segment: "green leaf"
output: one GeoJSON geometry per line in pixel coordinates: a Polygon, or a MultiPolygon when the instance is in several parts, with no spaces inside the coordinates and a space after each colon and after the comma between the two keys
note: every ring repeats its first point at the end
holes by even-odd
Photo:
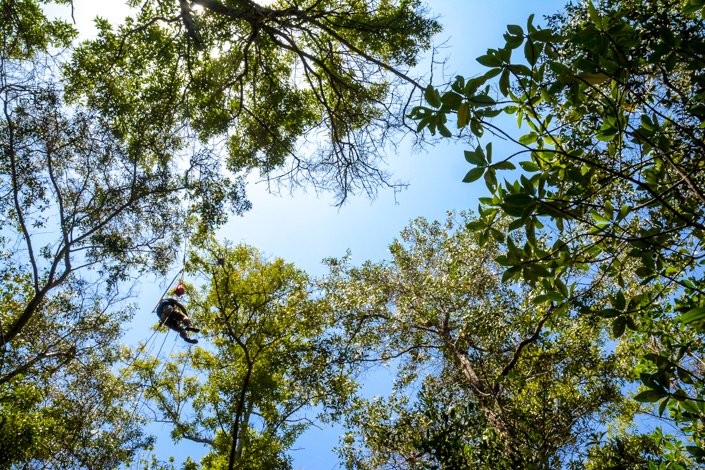
{"type": "Polygon", "coordinates": [[[470,127],[473,134],[478,137],[478,138],[483,136],[484,132],[484,128],[480,121],[476,119],[472,119],[470,123],[470,127]]]}
{"type": "Polygon", "coordinates": [[[531,66],[534,66],[538,60],[540,52],[540,48],[533,40],[528,40],[524,47],[524,54],[527,61],[531,66]]]}
{"type": "Polygon", "coordinates": [[[598,310],[597,315],[604,318],[614,318],[620,315],[621,311],[611,308],[605,308],[607,309],[598,310]]]}
{"type": "Polygon", "coordinates": [[[663,416],[663,414],[670,400],[666,399],[664,400],[663,400],[659,406],[658,412],[659,416],[663,416]]]}
{"type": "Polygon", "coordinates": [[[647,402],[652,403],[657,401],[666,396],[666,394],[662,392],[655,390],[648,390],[641,392],[635,396],[634,395],[634,400],[638,402],[647,402]]]}
{"type": "Polygon", "coordinates": [[[626,324],[627,328],[633,331],[638,331],[638,326],[634,319],[629,315],[625,315],[626,324]]]}
{"type": "Polygon", "coordinates": [[[681,315],[680,320],[682,324],[688,324],[705,319],[705,307],[697,307],[699,308],[694,308],[681,315]]]}
{"type": "Polygon", "coordinates": [[[504,232],[496,229],[492,227],[490,227],[490,232],[492,236],[497,242],[502,243],[504,242],[505,238],[504,232]]]}
{"type": "Polygon", "coordinates": [[[467,102],[463,102],[458,106],[457,115],[457,125],[459,129],[464,127],[468,124],[470,117],[470,108],[467,102]]]}
{"type": "Polygon", "coordinates": [[[424,96],[427,102],[432,106],[436,108],[440,107],[442,103],[441,98],[439,93],[433,86],[429,84],[425,89],[424,96]]]}
{"type": "Polygon", "coordinates": [[[507,227],[507,231],[511,232],[520,228],[526,226],[526,220],[520,216],[516,219],[511,222],[507,227]]]}
{"type": "Polygon", "coordinates": [[[441,101],[444,106],[444,110],[445,109],[449,108],[453,110],[457,110],[461,103],[463,99],[462,95],[459,94],[453,91],[448,91],[441,96],[441,101]]]}
{"type": "Polygon", "coordinates": [[[535,305],[542,304],[547,302],[551,300],[550,299],[549,296],[545,294],[541,294],[533,298],[531,302],[535,305]]]}
{"type": "Polygon", "coordinates": [[[484,173],[486,168],[482,167],[476,167],[478,168],[474,168],[467,172],[465,176],[462,181],[466,183],[469,183],[475,181],[481,177],[484,173]]]}
{"type": "Polygon", "coordinates": [[[439,133],[444,137],[448,138],[452,137],[452,133],[444,124],[440,123],[438,126],[439,133]]]}
{"type": "Polygon", "coordinates": [[[535,206],[535,199],[531,196],[527,194],[513,194],[505,196],[505,197],[501,205],[502,209],[509,215],[517,217],[521,217],[530,209],[535,206]]]}
{"type": "Polygon", "coordinates": [[[509,70],[505,69],[503,71],[499,81],[499,89],[503,96],[507,96],[509,92],[510,83],[509,74],[509,70]]]}
{"type": "Polygon", "coordinates": [[[701,459],[705,458],[705,450],[702,448],[698,446],[692,445],[688,445],[684,447],[692,456],[698,458],[696,459],[701,459]]]}
{"type": "Polygon", "coordinates": [[[489,170],[485,172],[484,177],[486,185],[489,190],[493,192],[496,190],[497,184],[496,174],[494,170],[492,169],[487,169],[489,170]]]}
{"type": "Polygon", "coordinates": [[[516,75],[521,76],[531,76],[532,74],[531,69],[530,69],[526,66],[522,64],[512,64],[507,66],[508,71],[509,70],[516,75]]]}
{"type": "Polygon", "coordinates": [[[550,300],[556,301],[557,302],[561,302],[565,300],[565,299],[561,292],[555,291],[547,291],[546,294],[550,300]]]}
{"type": "Polygon", "coordinates": [[[523,42],[525,37],[521,36],[514,36],[505,33],[504,36],[503,36],[506,42],[506,46],[510,48],[511,49],[515,49],[519,47],[523,42]]]}
{"type": "Polygon", "coordinates": [[[531,32],[535,31],[536,29],[533,25],[533,20],[535,16],[535,14],[530,14],[527,20],[527,29],[531,32]]]}
{"type": "Polygon", "coordinates": [[[609,142],[615,139],[619,132],[616,127],[612,127],[606,129],[599,132],[595,134],[595,138],[600,141],[609,142]]]}
{"type": "Polygon", "coordinates": [[[653,131],[657,128],[653,121],[651,121],[651,120],[647,114],[643,114],[640,119],[641,119],[641,123],[644,128],[649,131],[653,131]]]}
{"type": "Polygon", "coordinates": [[[457,92],[458,93],[463,93],[463,91],[465,84],[465,79],[462,75],[457,75],[454,82],[451,85],[451,89],[457,92]]]}
{"type": "MultiPolygon", "coordinates": [[[[537,277],[551,277],[552,273],[544,266],[540,264],[530,264],[527,268],[528,272],[529,271],[537,277]]],[[[551,296],[551,293],[547,293],[547,295],[551,296]]]]}
{"type": "Polygon", "coordinates": [[[592,2],[588,2],[587,7],[588,5],[588,13],[591,21],[596,24],[599,25],[601,24],[601,17],[597,10],[593,4],[592,2]]]}
{"type": "Polygon", "coordinates": [[[502,65],[501,61],[494,55],[487,54],[485,55],[479,56],[476,60],[482,65],[489,67],[498,67],[502,65]]]}
{"type": "Polygon", "coordinates": [[[618,338],[622,336],[625,330],[626,324],[626,320],[624,316],[618,316],[613,322],[612,327],[612,331],[614,338],[618,338]]]}
{"type": "Polygon", "coordinates": [[[483,229],[487,227],[486,223],[481,219],[479,220],[472,221],[466,224],[466,228],[471,231],[477,231],[483,229]]]}
{"type": "Polygon", "coordinates": [[[512,266],[505,271],[502,276],[502,282],[506,282],[512,279],[518,274],[520,274],[521,270],[522,269],[518,266],[512,266]]]}
{"type": "Polygon", "coordinates": [[[597,225],[600,226],[604,225],[610,222],[610,219],[605,217],[598,213],[594,211],[590,213],[592,217],[597,223],[597,225]]]}
{"type": "Polygon", "coordinates": [[[499,170],[512,170],[517,169],[515,165],[509,161],[503,161],[492,165],[492,168],[499,170]]]}
{"type": "Polygon", "coordinates": [[[511,34],[515,36],[523,36],[524,32],[521,26],[512,24],[508,25],[507,26],[507,31],[511,34]]]}
{"type": "Polygon", "coordinates": [[[607,74],[601,72],[593,73],[589,72],[583,72],[578,74],[578,78],[590,85],[599,85],[611,79],[607,74]]]}
{"type": "Polygon", "coordinates": [[[679,403],[679,407],[683,409],[687,412],[689,413],[696,414],[696,415],[700,413],[698,408],[696,404],[693,400],[685,400],[679,403]]]}
{"type": "Polygon", "coordinates": [[[540,167],[535,163],[532,161],[524,161],[519,163],[520,165],[525,171],[530,172],[535,172],[540,171],[540,167]]]}
{"type": "Polygon", "coordinates": [[[654,273],[653,269],[650,268],[645,266],[641,266],[635,270],[635,274],[640,277],[643,278],[650,276],[654,273]]]}
{"type": "Polygon", "coordinates": [[[622,220],[630,213],[631,209],[632,208],[628,205],[623,205],[620,209],[617,216],[617,220],[622,220]]]}
{"type": "Polygon", "coordinates": [[[543,42],[548,42],[554,39],[554,31],[550,29],[541,29],[531,33],[531,39],[543,42]]]}
{"type": "Polygon", "coordinates": [[[503,69],[500,67],[495,67],[490,70],[484,74],[482,76],[483,81],[486,81],[492,78],[493,78],[501,73],[503,69]]]}
{"type": "Polygon", "coordinates": [[[482,147],[478,146],[475,151],[464,151],[466,161],[472,164],[479,166],[485,166],[487,163],[482,147]]]}
{"type": "Polygon", "coordinates": [[[476,106],[492,106],[496,104],[496,101],[492,98],[485,94],[479,94],[470,98],[470,101],[476,106]]]}
{"type": "Polygon", "coordinates": [[[531,132],[531,133],[520,136],[518,140],[520,144],[527,146],[531,144],[536,142],[538,138],[538,134],[534,132],[531,132]]]}
{"type": "Polygon", "coordinates": [[[626,304],[626,299],[622,290],[618,291],[615,297],[613,304],[615,308],[621,311],[625,310],[626,304]]]}
{"type": "Polygon", "coordinates": [[[686,400],[688,396],[685,391],[679,388],[678,388],[671,394],[672,398],[680,402],[686,400]]]}

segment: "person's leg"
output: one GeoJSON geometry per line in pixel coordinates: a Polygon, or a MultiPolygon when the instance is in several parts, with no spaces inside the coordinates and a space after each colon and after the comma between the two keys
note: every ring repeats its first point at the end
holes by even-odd
{"type": "Polygon", "coordinates": [[[187,333],[185,329],[181,329],[179,332],[181,337],[187,342],[191,344],[195,344],[198,343],[198,340],[190,338],[189,338],[187,333]]]}
{"type": "Polygon", "coordinates": [[[162,323],[166,326],[170,329],[171,329],[178,332],[182,329],[177,320],[172,316],[170,316],[162,323]]]}
{"type": "MultiPolygon", "coordinates": [[[[182,312],[177,310],[173,310],[168,313],[167,319],[162,320],[162,324],[175,331],[177,331],[184,340],[192,344],[196,344],[198,341],[188,337],[187,331],[199,332],[199,329],[190,327],[190,318],[182,312]]],[[[162,316],[166,316],[164,312],[162,312],[162,316]]]]}
{"type": "Polygon", "coordinates": [[[185,315],[184,315],[180,322],[183,326],[186,331],[200,332],[200,329],[191,326],[191,321],[189,317],[185,315]]]}

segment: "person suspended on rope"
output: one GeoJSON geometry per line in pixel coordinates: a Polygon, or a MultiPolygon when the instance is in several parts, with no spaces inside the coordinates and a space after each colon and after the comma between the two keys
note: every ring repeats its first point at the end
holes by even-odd
{"type": "Polygon", "coordinates": [[[191,344],[196,344],[198,340],[190,338],[187,331],[198,332],[201,330],[191,326],[191,321],[184,306],[174,298],[164,298],[158,305],[156,312],[160,320],[160,324],[164,325],[173,330],[178,332],[181,337],[187,342],[191,344]]]}

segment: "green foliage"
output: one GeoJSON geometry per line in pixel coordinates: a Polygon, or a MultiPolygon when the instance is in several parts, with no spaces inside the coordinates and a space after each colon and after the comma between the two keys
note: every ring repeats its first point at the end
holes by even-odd
{"type": "Polygon", "coordinates": [[[267,261],[255,249],[245,246],[222,245],[207,240],[189,262],[189,270],[204,276],[207,282],[202,293],[189,298],[189,312],[201,331],[198,336],[211,343],[209,347],[194,347],[189,354],[180,354],[163,364],[155,359],[137,361],[135,372],[138,382],[148,384],[144,396],[153,401],[165,420],[173,424],[172,438],[177,441],[186,439],[209,445],[210,451],[201,461],[202,468],[291,468],[291,459],[287,454],[297,437],[310,426],[316,414],[339,409],[356,386],[340,369],[330,362],[325,337],[332,320],[321,302],[311,295],[311,285],[306,274],[280,259],[267,261]]]}
{"type": "Polygon", "coordinates": [[[358,400],[345,418],[351,432],[342,444],[341,455],[349,468],[380,468],[391,465],[426,468],[558,468],[569,463],[572,451],[578,459],[589,431],[614,420],[629,419],[630,411],[624,405],[620,390],[622,370],[618,357],[605,350],[604,323],[592,317],[580,316],[561,300],[535,302],[526,283],[511,285],[501,283],[498,243],[479,243],[480,235],[470,228],[477,221],[465,215],[456,219],[452,215],[445,224],[416,219],[390,247],[391,261],[351,267],[345,259],[328,261],[332,272],[321,284],[338,317],[337,324],[343,329],[339,341],[347,345],[340,360],[362,365],[372,362],[389,362],[395,366],[396,376],[393,396],[385,399],[358,400]]]}
{"type": "MultiPolygon", "coordinates": [[[[112,375],[111,368],[119,358],[117,343],[121,333],[120,325],[132,316],[128,310],[113,310],[109,316],[104,313],[111,301],[95,293],[96,286],[72,278],[43,297],[36,313],[25,324],[20,335],[2,349],[0,367],[0,447],[4,465],[23,465],[36,460],[60,468],[76,467],[89,460],[106,469],[130,462],[138,451],[149,446],[151,441],[142,434],[141,422],[122,406],[133,397],[132,391],[112,375]]],[[[3,282],[0,324],[9,325],[20,316],[33,295],[30,276],[18,274],[10,259],[4,258],[6,263],[0,271],[3,282]]]]}
{"type": "MultiPolygon", "coordinates": [[[[598,446],[591,447],[588,453],[588,460],[585,466],[585,470],[597,470],[614,469],[635,470],[647,468],[651,465],[659,469],[659,465],[668,463],[661,455],[663,451],[649,435],[637,435],[621,436],[610,439],[598,446]]],[[[679,468],[671,463],[670,468],[679,468]]]]}
{"type": "Polygon", "coordinates": [[[437,21],[427,18],[419,0],[401,0],[362,2],[355,0],[299,1],[281,0],[265,7],[248,0],[230,2],[157,0],[140,3],[136,14],[119,27],[98,20],[99,38],[82,43],[65,69],[71,99],[97,109],[132,142],[146,135],[171,135],[183,127],[192,129],[202,141],[224,140],[227,151],[227,169],[238,176],[257,169],[262,175],[299,184],[307,182],[336,192],[341,204],[349,194],[359,191],[373,194],[378,184],[387,182],[384,173],[378,167],[381,144],[390,131],[402,125],[396,88],[405,84],[419,85],[402,71],[416,64],[419,53],[430,46],[430,37],[440,29],[437,21]],[[313,153],[300,146],[305,142],[314,142],[319,149],[313,153]]]}
{"type": "MultiPolygon", "coordinates": [[[[98,17],[98,38],[72,46],[77,31],[68,22],[50,19],[42,7],[50,3],[73,7],[71,0],[6,0],[0,6],[0,253],[0,442],[3,465],[114,468],[130,463],[137,452],[150,446],[129,403],[139,388],[110,373],[121,357],[117,349],[122,324],[131,317],[122,290],[124,281],[148,271],[165,273],[188,234],[204,241],[232,212],[241,213],[251,206],[244,196],[244,176],[253,171],[301,184],[310,182],[337,191],[341,202],[356,190],[372,194],[388,177],[378,168],[380,140],[401,123],[401,113],[391,114],[401,85],[419,85],[401,71],[412,67],[439,27],[417,0],[280,2],[264,7],[252,1],[129,1],[137,13],[118,28],[98,17]],[[303,153],[310,142],[321,143],[320,152],[303,153]]],[[[188,379],[184,392],[166,387],[165,396],[194,400],[195,418],[182,424],[174,414],[176,440],[199,435],[191,426],[202,425],[213,448],[203,465],[232,465],[235,454],[242,468],[285,468],[292,465],[286,452],[308,421],[293,421],[301,407],[337,408],[352,386],[344,375],[327,366],[324,352],[333,346],[320,338],[328,325],[317,302],[309,298],[306,276],[282,262],[268,264],[250,250],[234,250],[214,282],[230,279],[229,266],[242,268],[239,291],[228,293],[231,304],[221,304],[217,321],[214,297],[200,299],[205,332],[217,347],[197,354],[192,368],[214,372],[203,385],[188,379]],[[216,421],[221,410],[237,417],[242,426],[220,428],[216,421]],[[234,365],[222,376],[214,368],[221,362],[234,365]],[[259,275],[262,293],[250,291],[259,275]],[[280,304],[279,293],[290,300],[280,304]],[[210,396],[216,389],[224,398],[210,396]]],[[[181,378],[172,364],[155,375],[181,378]]],[[[142,463],[153,468],[170,467],[153,459],[142,463]]],[[[205,261],[194,260],[195,269],[205,269],[205,261]]]]}
{"type": "Polygon", "coordinates": [[[46,3],[69,4],[71,0],[7,0],[2,2],[2,11],[0,11],[0,41],[3,59],[20,60],[32,59],[36,54],[45,53],[56,47],[67,47],[77,34],[75,28],[69,23],[59,20],[50,20],[45,14],[41,5],[46,3]]]}
{"type": "MultiPolygon", "coordinates": [[[[704,444],[701,420],[705,413],[697,406],[705,397],[705,384],[701,377],[702,350],[698,337],[702,334],[703,252],[705,221],[705,155],[703,151],[704,79],[705,26],[702,1],[650,2],[610,0],[571,7],[550,19],[548,29],[537,28],[530,17],[525,28],[509,25],[503,48],[491,49],[477,61],[491,70],[480,77],[467,80],[459,76],[446,93],[459,95],[454,99],[415,108],[410,115],[432,133],[455,112],[460,126],[478,139],[489,129],[505,134],[490,119],[500,113],[512,115],[529,131],[514,140],[519,150],[498,164],[484,158],[481,146],[467,158],[472,167],[464,181],[473,181],[483,176],[493,197],[481,199],[480,220],[472,226],[488,240],[502,219],[511,232],[520,230],[527,243],[522,249],[507,239],[508,253],[496,259],[505,268],[504,279],[520,279],[561,296],[587,314],[610,318],[614,338],[627,336],[641,346],[642,364],[635,371],[645,388],[636,398],[645,403],[661,401],[660,414],[667,412],[695,442],[688,450],[699,461],[704,444]],[[498,169],[513,159],[525,170],[518,178],[498,184],[498,169]],[[589,299],[594,288],[611,285],[610,306],[592,305],[589,299]],[[500,96],[484,98],[491,85],[496,85],[500,96]]],[[[551,300],[540,296],[538,304],[551,300]]]]}
{"type": "Polygon", "coordinates": [[[25,382],[22,377],[18,377],[11,389],[7,387],[3,389],[0,398],[0,451],[3,456],[3,460],[0,464],[0,468],[9,469],[11,465],[25,460],[32,454],[31,449],[37,445],[38,435],[41,431],[41,418],[36,411],[37,405],[41,399],[41,392],[33,385],[25,382]]]}
{"type": "Polygon", "coordinates": [[[133,274],[153,270],[163,273],[172,262],[183,235],[183,198],[190,194],[196,209],[203,208],[200,224],[212,228],[221,222],[229,200],[236,211],[247,208],[239,185],[226,182],[218,170],[216,154],[204,147],[191,156],[186,155],[183,136],[149,133],[147,127],[141,139],[129,139],[124,130],[98,113],[79,106],[66,106],[56,67],[75,34],[73,27],[62,21],[47,19],[38,1],[13,0],[2,2],[0,25],[0,200],[0,383],[1,445],[4,465],[68,468],[90,465],[100,468],[115,468],[130,463],[137,453],[151,445],[133,411],[125,407],[135,395],[111,371],[120,359],[118,348],[123,323],[131,319],[132,311],[123,304],[122,283],[133,274]]]}

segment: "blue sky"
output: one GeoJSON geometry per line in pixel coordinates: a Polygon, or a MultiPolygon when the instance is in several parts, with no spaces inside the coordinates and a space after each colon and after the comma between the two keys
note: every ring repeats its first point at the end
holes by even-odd
{"type": "MultiPolygon", "coordinates": [[[[439,144],[421,151],[406,144],[400,146],[396,154],[389,155],[388,164],[395,177],[410,184],[408,188],[395,195],[392,191],[381,192],[374,201],[360,197],[353,199],[341,208],[335,208],[332,195],[297,192],[280,196],[269,194],[263,184],[247,187],[254,208],[242,217],[234,219],[221,230],[221,235],[233,241],[253,245],[270,257],[282,257],[314,275],[325,272],[320,260],[326,257],[344,255],[347,249],[351,250],[354,262],[387,258],[387,247],[412,218],[423,216],[430,219],[444,219],[448,210],[477,209],[477,196],[486,191],[481,181],[468,185],[460,181],[470,168],[463,158],[463,151],[470,144],[458,141],[439,144]]],[[[483,67],[475,61],[475,57],[484,54],[486,49],[504,46],[502,36],[507,24],[525,25],[529,15],[535,12],[537,17],[556,12],[565,3],[558,1],[535,1],[429,0],[428,5],[433,15],[437,16],[445,28],[436,41],[446,41],[442,53],[448,57],[444,73],[450,77],[457,75],[471,76],[481,73],[483,67]]],[[[331,449],[336,445],[339,433],[334,427],[319,430],[313,429],[298,441],[299,450],[293,452],[295,468],[308,469],[337,469],[337,460],[331,449]]],[[[385,389],[390,374],[382,373],[368,375],[367,392],[385,389]]],[[[499,158],[504,147],[495,140],[494,151],[499,158]]],[[[507,128],[515,129],[515,119],[508,119],[507,128]]]]}
{"type": "MultiPolygon", "coordinates": [[[[431,219],[443,219],[448,210],[476,209],[478,196],[485,190],[481,181],[468,185],[460,181],[469,168],[463,157],[463,150],[469,147],[469,143],[457,141],[432,146],[420,151],[405,143],[399,146],[396,153],[388,155],[388,165],[395,178],[409,183],[409,188],[396,194],[391,191],[382,191],[374,201],[361,197],[354,198],[340,208],[334,206],[334,198],[331,194],[299,191],[277,195],[268,193],[264,184],[257,184],[254,178],[248,188],[248,194],[254,209],[240,217],[233,218],[220,232],[221,237],[255,246],[269,257],[281,257],[314,275],[323,274],[321,260],[326,257],[341,256],[350,248],[354,262],[387,258],[387,247],[404,226],[413,218],[421,216],[431,219]]],[[[490,48],[503,46],[502,36],[507,24],[525,25],[527,17],[534,12],[539,20],[542,15],[557,12],[565,2],[557,1],[495,0],[428,0],[427,5],[432,15],[437,16],[444,29],[435,42],[445,44],[440,55],[449,57],[443,70],[446,77],[458,75],[470,76],[479,74],[483,69],[474,59],[490,48]]],[[[310,469],[337,469],[336,457],[331,450],[336,443],[339,433],[334,427],[310,431],[297,443],[300,450],[293,452],[295,468],[310,469]]],[[[154,318],[149,312],[169,280],[144,279],[140,289],[141,310],[131,328],[130,338],[148,338],[154,318]]],[[[91,35],[91,19],[97,14],[110,18],[122,18],[127,11],[120,0],[102,1],[74,0],[76,24],[86,34],[91,35]]],[[[158,445],[160,458],[176,455],[178,460],[189,454],[196,459],[205,452],[202,447],[185,443],[173,447],[169,438],[169,426],[152,427],[159,435],[158,445]]],[[[371,392],[385,389],[386,374],[375,374],[368,378],[367,389],[371,392]]],[[[495,139],[494,152],[497,156],[507,152],[507,148],[495,139]]],[[[174,345],[173,337],[168,337],[163,351],[168,352],[174,345]]],[[[507,129],[515,130],[514,119],[507,121],[507,129]]],[[[436,70],[435,81],[440,82],[440,70],[436,70]]]]}

